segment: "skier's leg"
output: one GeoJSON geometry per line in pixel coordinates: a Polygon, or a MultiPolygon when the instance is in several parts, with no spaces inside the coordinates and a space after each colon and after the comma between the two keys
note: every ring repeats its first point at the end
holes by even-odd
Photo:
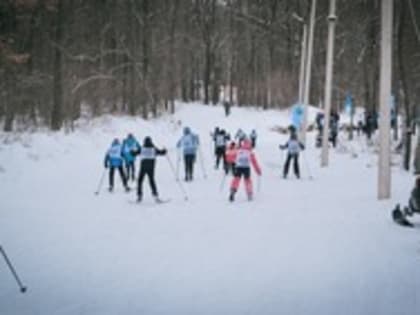
{"type": "Polygon", "coordinates": [[[283,177],[286,178],[289,170],[290,160],[291,162],[291,156],[292,158],[291,154],[288,153],[287,156],[283,171],[283,177]]]}
{"type": "Polygon", "coordinates": [[[132,177],[131,177],[134,182],[135,178],[135,161],[132,161],[131,164],[132,177]]]}
{"type": "Polygon", "coordinates": [[[216,151],[216,161],[215,168],[218,169],[221,157],[222,157],[221,151],[222,150],[218,147],[216,151]]]}
{"type": "Polygon", "coordinates": [[[124,169],[122,165],[118,167],[118,169],[120,176],[121,179],[124,187],[127,189],[128,189],[127,180],[127,178],[124,172],[124,169]]]}
{"type": "Polygon", "coordinates": [[[130,173],[130,162],[126,161],[128,162],[124,162],[125,170],[125,171],[127,175],[127,180],[130,176],[129,177],[130,173]]]}
{"type": "Polygon", "coordinates": [[[250,174],[250,168],[246,168],[245,170],[244,168],[244,177],[245,187],[248,198],[248,200],[252,200],[253,194],[253,189],[252,180],[250,174]]]}
{"type": "Polygon", "coordinates": [[[188,162],[189,160],[188,155],[185,154],[184,156],[184,160],[185,174],[185,181],[188,181],[189,179],[189,162],[188,162]]]}
{"type": "Polygon", "coordinates": [[[142,187],[145,174],[144,168],[141,168],[140,171],[138,179],[138,183],[137,190],[138,201],[141,201],[142,197],[142,187]]]}
{"type": "Polygon", "coordinates": [[[226,159],[226,156],[224,151],[223,156],[223,166],[225,173],[226,174],[227,174],[229,169],[229,165],[226,159]]]}
{"type": "Polygon", "coordinates": [[[232,201],[234,200],[234,196],[237,191],[239,187],[241,177],[241,173],[240,169],[235,169],[234,177],[232,180],[231,184],[230,195],[229,200],[232,201]]]}
{"type": "Polygon", "coordinates": [[[298,159],[298,154],[297,154],[293,156],[294,172],[297,178],[300,178],[300,173],[298,159]]]}
{"type": "Polygon", "coordinates": [[[154,168],[153,168],[146,170],[149,179],[149,183],[151,188],[152,194],[154,197],[158,197],[158,194],[156,185],[154,175],[154,168]]]}
{"type": "Polygon", "coordinates": [[[196,155],[194,154],[190,156],[189,161],[189,180],[192,181],[193,179],[194,170],[194,166],[196,159],[196,155]]]}
{"type": "Polygon", "coordinates": [[[115,168],[112,166],[110,166],[109,175],[109,190],[112,191],[114,186],[114,174],[115,168]]]}

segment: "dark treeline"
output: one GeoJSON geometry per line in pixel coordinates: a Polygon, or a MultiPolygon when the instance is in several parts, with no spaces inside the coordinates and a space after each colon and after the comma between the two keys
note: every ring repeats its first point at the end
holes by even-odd
{"type": "MultiPolygon", "coordinates": [[[[64,126],[72,129],[72,123],[85,111],[94,116],[106,113],[127,113],[131,115],[156,116],[163,111],[174,111],[174,100],[191,101],[200,100],[207,104],[220,104],[223,100],[239,106],[256,105],[265,108],[287,106],[297,101],[302,32],[302,24],[294,16],[309,17],[310,0],[59,0],[0,0],[0,117],[5,131],[12,131],[16,125],[34,126],[45,125],[56,131],[64,126]]],[[[341,106],[347,91],[351,92],[356,103],[369,109],[377,108],[379,68],[380,28],[380,0],[337,0],[338,20],[336,36],[333,97],[333,106],[341,106]]],[[[395,1],[393,87],[401,112],[411,117],[420,97],[418,80],[420,72],[420,2],[411,0],[395,1]]],[[[310,103],[317,104],[323,99],[327,30],[328,0],[318,0],[310,103]]]]}

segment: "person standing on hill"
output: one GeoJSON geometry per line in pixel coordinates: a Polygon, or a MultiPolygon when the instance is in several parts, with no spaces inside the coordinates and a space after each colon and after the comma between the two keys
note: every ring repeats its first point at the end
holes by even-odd
{"type": "Polygon", "coordinates": [[[130,189],[127,184],[127,178],[124,172],[123,166],[122,147],[119,140],[115,138],[112,143],[110,148],[107,151],[105,155],[104,164],[105,168],[109,168],[109,191],[112,192],[114,187],[114,175],[115,169],[118,169],[123,185],[126,191],[129,191],[130,189]]]}
{"type": "Polygon", "coordinates": [[[139,155],[141,160],[140,165],[140,169],[138,178],[137,197],[137,202],[141,202],[143,197],[143,192],[142,188],[144,179],[147,174],[149,182],[153,197],[155,198],[156,202],[160,202],[160,201],[155,180],[155,160],[158,155],[165,155],[167,152],[166,148],[160,149],[156,148],[152,141],[151,137],[145,137],[142,147],[132,151],[132,155],[139,155]]]}
{"type": "Polygon", "coordinates": [[[294,172],[297,178],[300,178],[300,173],[299,164],[298,160],[300,151],[304,149],[304,145],[300,142],[299,141],[296,133],[292,132],[290,136],[290,139],[283,145],[278,146],[282,149],[282,150],[287,149],[287,156],[286,161],[284,165],[283,172],[283,178],[287,178],[288,173],[291,160],[293,160],[294,172]]]}
{"type": "Polygon", "coordinates": [[[252,148],[255,149],[256,145],[257,135],[257,133],[255,129],[253,129],[250,134],[249,137],[251,141],[252,148]]]}
{"type": "Polygon", "coordinates": [[[236,152],[237,150],[235,142],[232,141],[228,146],[226,149],[225,154],[225,164],[224,166],[225,174],[227,174],[231,171],[232,175],[234,174],[235,164],[236,152]]]}
{"type": "Polygon", "coordinates": [[[140,146],[138,142],[134,136],[130,133],[127,137],[123,142],[122,148],[123,156],[125,164],[127,180],[131,179],[131,180],[135,181],[135,157],[132,153],[132,151],[136,151],[140,149],[140,146]]]}
{"type": "Polygon", "coordinates": [[[182,150],[184,159],[185,171],[185,181],[193,181],[194,165],[196,160],[196,156],[199,144],[199,137],[191,131],[190,127],[185,127],[183,131],[183,136],[178,140],[177,144],[177,148],[182,150]]]}
{"type": "Polygon", "coordinates": [[[225,164],[225,151],[228,138],[226,134],[225,130],[222,129],[216,136],[215,139],[215,150],[216,158],[215,165],[215,169],[218,169],[220,161],[223,161],[223,164],[225,164]]]}
{"type": "Polygon", "coordinates": [[[244,139],[240,144],[234,155],[235,160],[234,177],[231,183],[231,188],[229,198],[230,201],[233,202],[240,183],[241,177],[245,178],[244,179],[246,192],[249,201],[253,200],[253,188],[251,176],[251,165],[259,176],[261,176],[261,169],[253,152],[252,153],[252,148],[251,143],[248,139],[244,139]]]}

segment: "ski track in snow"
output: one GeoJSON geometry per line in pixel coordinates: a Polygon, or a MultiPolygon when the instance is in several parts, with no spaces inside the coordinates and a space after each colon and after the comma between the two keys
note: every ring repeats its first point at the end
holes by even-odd
{"type": "Polygon", "coordinates": [[[390,212],[395,203],[405,204],[414,179],[398,167],[392,167],[392,200],[378,202],[376,198],[376,158],[358,138],[346,152],[330,149],[330,167],[319,168],[320,150],[313,148],[315,133],[309,133],[307,151],[299,158],[303,180],[296,180],[292,172],[285,181],[281,176],[284,156],[277,146],[288,138],[269,130],[276,125],[287,125],[290,115],[285,112],[233,108],[231,117],[225,118],[221,107],[178,104],[178,113],[148,123],[136,118],[101,117],[72,134],[40,132],[25,138],[25,145],[15,142],[1,144],[0,165],[8,172],[0,172],[0,241],[29,291],[21,295],[4,261],[0,261],[0,314],[89,314],[389,314],[420,315],[420,219],[415,217],[416,229],[405,229],[392,223],[390,212]],[[117,175],[115,192],[108,194],[106,182],[99,196],[94,195],[103,168],[103,154],[114,136],[124,136],[131,130],[139,139],[151,134],[156,145],[168,148],[171,161],[176,165],[178,160],[174,145],[183,130],[175,125],[178,120],[200,134],[207,179],[203,175],[199,160],[195,167],[195,180],[191,183],[180,182],[188,193],[189,200],[185,201],[165,156],[158,159],[156,169],[157,186],[162,198],[172,200],[164,204],[155,204],[145,180],[143,203],[135,205],[135,190],[125,194],[117,175]],[[254,176],[255,201],[247,202],[242,182],[234,204],[228,201],[230,177],[226,179],[221,192],[222,171],[214,169],[209,132],[216,126],[227,128],[233,135],[240,126],[248,133],[255,127],[259,135],[256,152],[263,172],[259,189],[254,176]]]}

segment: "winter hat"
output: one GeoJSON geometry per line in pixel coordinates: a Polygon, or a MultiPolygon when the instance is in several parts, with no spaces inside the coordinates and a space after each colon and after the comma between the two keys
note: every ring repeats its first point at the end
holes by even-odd
{"type": "Polygon", "coordinates": [[[191,131],[189,127],[184,127],[183,132],[185,135],[190,134],[191,131]]]}
{"type": "Polygon", "coordinates": [[[146,136],[148,137],[145,137],[143,145],[145,147],[152,147],[153,145],[153,144],[152,140],[150,136],[146,136]]]}
{"type": "Polygon", "coordinates": [[[115,138],[112,142],[112,146],[114,146],[120,144],[120,143],[118,138],[115,138]]]}

